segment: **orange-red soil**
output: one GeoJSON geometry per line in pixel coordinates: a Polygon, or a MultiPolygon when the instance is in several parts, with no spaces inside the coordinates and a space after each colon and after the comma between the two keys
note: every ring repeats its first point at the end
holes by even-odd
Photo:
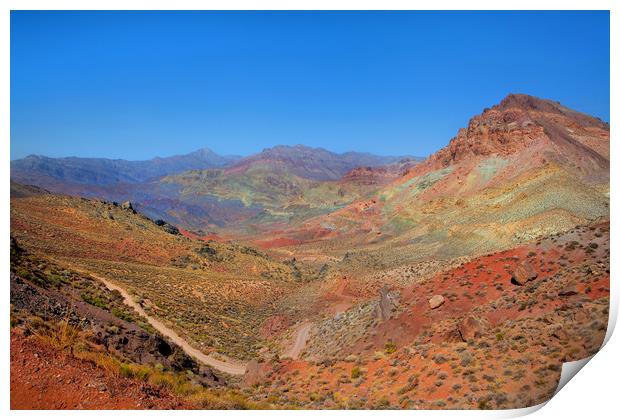
{"type": "Polygon", "coordinates": [[[136,380],[116,377],[112,374],[88,361],[80,360],[68,354],[59,352],[41,342],[34,337],[27,337],[18,329],[12,329],[11,334],[10,354],[11,358],[10,405],[12,409],[190,409],[194,407],[165,391],[136,380]]]}

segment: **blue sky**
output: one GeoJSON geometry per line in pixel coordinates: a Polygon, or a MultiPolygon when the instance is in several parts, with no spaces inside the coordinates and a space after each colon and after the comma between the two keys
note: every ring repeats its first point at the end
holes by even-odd
{"type": "Polygon", "coordinates": [[[499,101],[508,93],[527,93],[560,101],[564,105],[609,121],[609,13],[603,12],[16,12],[11,13],[11,159],[31,154],[139,159],[185,153],[205,146],[221,154],[250,154],[278,144],[307,144],[339,152],[353,150],[384,154],[427,155],[444,146],[471,117],[499,101]]]}

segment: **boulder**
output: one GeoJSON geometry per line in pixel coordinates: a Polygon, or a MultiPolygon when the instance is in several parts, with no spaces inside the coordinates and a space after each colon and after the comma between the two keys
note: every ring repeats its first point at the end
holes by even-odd
{"type": "Polygon", "coordinates": [[[136,212],[135,211],[131,202],[130,201],[126,201],[122,203],[120,207],[124,210],[128,210],[134,212],[136,212]]]}
{"type": "Polygon", "coordinates": [[[446,331],[446,332],[442,334],[442,341],[452,343],[457,343],[462,342],[462,339],[459,331],[458,328],[453,328],[446,331]]]}
{"type": "Polygon", "coordinates": [[[573,316],[574,321],[575,321],[579,323],[584,323],[588,321],[589,319],[589,315],[587,311],[583,309],[576,311],[573,316]]]}
{"type": "Polygon", "coordinates": [[[472,316],[468,316],[460,321],[458,325],[458,329],[461,339],[466,342],[471,341],[472,339],[480,337],[482,335],[483,327],[483,322],[479,318],[472,316]]]}
{"type": "Polygon", "coordinates": [[[174,235],[178,235],[180,233],[177,227],[174,226],[168,223],[165,223],[163,226],[164,231],[165,231],[170,234],[174,235]]]}
{"type": "Polygon", "coordinates": [[[558,295],[562,297],[566,297],[571,296],[578,294],[578,292],[575,285],[573,284],[568,284],[560,290],[559,289],[558,295]]]}
{"type": "Polygon", "coordinates": [[[434,295],[430,300],[429,298],[429,303],[430,309],[435,309],[439,307],[444,304],[445,300],[445,298],[441,295],[434,295]]]}
{"type": "Polygon", "coordinates": [[[197,378],[197,382],[204,386],[211,387],[216,384],[220,383],[220,380],[213,372],[208,366],[200,365],[198,372],[197,378]]]}
{"type": "Polygon", "coordinates": [[[379,290],[379,303],[377,307],[377,318],[384,321],[391,318],[397,302],[398,296],[398,292],[391,292],[385,285],[379,290]]]}
{"type": "Polygon", "coordinates": [[[514,284],[523,285],[528,282],[537,278],[538,274],[529,262],[524,261],[518,265],[515,270],[512,277],[512,281],[514,284]]]}
{"type": "Polygon", "coordinates": [[[552,336],[556,338],[561,341],[568,341],[569,337],[568,333],[566,331],[563,327],[562,325],[553,325],[549,327],[552,336]]]}

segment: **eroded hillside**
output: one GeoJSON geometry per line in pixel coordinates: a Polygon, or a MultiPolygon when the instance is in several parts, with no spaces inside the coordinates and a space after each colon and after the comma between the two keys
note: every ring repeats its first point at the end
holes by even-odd
{"type": "Polygon", "coordinates": [[[138,214],[128,206],[51,194],[38,194],[11,200],[11,229],[13,237],[28,250],[55,260],[62,266],[109,280],[124,287],[147,312],[165,321],[198,348],[207,353],[216,352],[234,358],[247,359],[255,356],[265,343],[254,333],[273,311],[273,302],[305,282],[311,282],[320,277],[320,272],[297,262],[293,259],[281,261],[272,258],[247,246],[195,240],[182,235],[176,229],[165,224],[159,225],[147,218],[138,214]]]}
{"type": "Polygon", "coordinates": [[[369,199],[357,201],[341,209],[270,234],[274,243],[283,245],[300,256],[321,254],[359,259],[359,265],[373,265],[373,261],[380,261],[380,268],[430,259],[448,259],[508,248],[543,236],[560,232],[609,214],[609,126],[600,121],[569,110],[556,103],[524,95],[510,95],[505,100],[472,119],[446,147],[375,193],[369,199]],[[294,248],[289,244],[302,244],[294,248]]]}

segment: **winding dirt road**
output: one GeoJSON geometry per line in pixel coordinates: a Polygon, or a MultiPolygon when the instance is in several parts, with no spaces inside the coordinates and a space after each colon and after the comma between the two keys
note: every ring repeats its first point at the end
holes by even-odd
{"type": "MultiPolygon", "coordinates": [[[[132,297],[127,290],[115,283],[103,277],[91,272],[84,273],[96,279],[104,284],[109,290],[117,290],[122,296],[125,303],[132,308],[143,317],[160,333],[182,348],[187,354],[195,358],[204,364],[209,366],[217,370],[233,375],[245,375],[248,363],[229,359],[227,360],[221,360],[212,356],[205,354],[191,345],[174,331],[159,320],[148,314],[141,305],[134,301],[132,297]]],[[[296,329],[294,342],[291,347],[283,353],[282,357],[288,357],[292,359],[298,359],[308,339],[313,323],[308,321],[303,323],[296,329]]],[[[81,271],[76,267],[72,267],[77,271],[81,271]]]]}
{"type": "Polygon", "coordinates": [[[224,361],[203,353],[191,345],[171,329],[157,319],[147,314],[144,310],[131,296],[125,289],[110,281],[102,277],[91,273],[87,273],[92,277],[102,282],[108,289],[119,291],[123,297],[126,304],[131,307],[139,314],[148,320],[151,325],[163,335],[179,346],[189,355],[195,358],[201,362],[218,370],[233,375],[244,375],[246,371],[247,363],[232,360],[224,361]]]}
{"type": "MultiPolygon", "coordinates": [[[[328,312],[335,314],[343,312],[349,309],[353,304],[355,297],[346,293],[345,290],[349,282],[346,277],[342,277],[338,281],[335,288],[331,291],[331,295],[337,299],[336,302],[332,302],[328,307],[328,312]]],[[[287,350],[283,352],[282,357],[287,357],[294,360],[299,358],[309,338],[310,332],[314,324],[309,321],[305,321],[296,329],[294,339],[291,345],[287,350]]]]}
{"type": "Polygon", "coordinates": [[[288,357],[292,359],[298,359],[309,337],[310,331],[313,325],[311,322],[303,322],[297,329],[295,333],[295,339],[291,347],[285,352],[284,351],[283,357],[288,357]]]}

